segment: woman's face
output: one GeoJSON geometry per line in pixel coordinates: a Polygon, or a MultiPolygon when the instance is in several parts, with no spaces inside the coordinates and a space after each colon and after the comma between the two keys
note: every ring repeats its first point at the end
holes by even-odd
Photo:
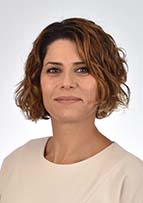
{"type": "Polygon", "coordinates": [[[43,62],[43,67],[41,73],[41,87],[42,91],[43,101],[45,108],[49,113],[51,117],[51,119],[55,119],[59,121],[68,122],[75,122],[80,121],[91,118],[95,118],[96,107],[97,102],[96,97],[97,99],[97,83],[94,77],[88,72],[88,68],[85,64],[81,59],[78,53],[77,48],[75,43],[69,40],[65,39],[58,39],[48,46],[47,52],[43,62]],[[54,99],[62,96],[75,96],[81,99],[77,101],[66,101],[62,100],[58,101],[54,99]]]}

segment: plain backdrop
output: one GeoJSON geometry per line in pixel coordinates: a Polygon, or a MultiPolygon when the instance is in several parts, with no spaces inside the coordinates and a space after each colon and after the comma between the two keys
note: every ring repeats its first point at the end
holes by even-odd
{"type": "Polygon", "coordinates": [[[143,53],[143,14],[142,10],[143,6],[142,0],[119,0],[121,1],[111,0],[106,1],[104,0],[74,0],[70,1],[66,0],[23,0],[25,1],[14,0],[10,1],[6,0],[1,0],[0,3],[0,85],[0,154],[0,165],[6,156],[15,149],[31,139],[48,136],[52,136],[51,121],[40,121],[36,123],[26,120],[20,110],[16,107],[14,99],[14,92],[16,88],[16,84],[22,79],[24,71],[24,64],[33,42],[42,29],[52,22],[62,20],[69,17],[82,17],[90,19],[101,25],[105,31],[110,33],[114,38],[118,46],[125,48],[127,55],[127,61],[129,66],[128,79],[128,84],[131,89],[131,101],[128,109],[115,112],[110,117],[96,121],[97,125],[101,132],[105,134],[109,138],[115,141],[127,150],[142,159],[143,159],[143,123],[142,119],[143,109],[143,69],[142,65],[143,53]]]}

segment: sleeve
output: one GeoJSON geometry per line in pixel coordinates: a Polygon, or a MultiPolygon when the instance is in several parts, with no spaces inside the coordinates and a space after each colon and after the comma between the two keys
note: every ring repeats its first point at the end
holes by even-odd
{"type": "Polygon", "coordinates": [[[8,168],[8,162],[7,164],[6,158],[5,158],[2,164],[0,171],[0,201],[1,203],[2,194],[4,189],[6,185],[6,183],[8,180],[8,170],[9,166],[8,168]]]}
{"type": "Polygon", "coordinates": [[[13,177],[13,175],[21,163],[21,157],[23,157],[22,154],[26,152],[24,151],[27,151],[27,145],[28,147],[31,142],[32,144],[32,140],[31,140],[27,142],[23,145],[17,148],[8,155],[7,156],[3,161],[0,171],[0,199],[1,199],[3,192],[5,189],[6,187],[7,189],[7,185],[9,182],[11,177],[13,177]]]}
{"type": "Polygon", "coordinates": [[[19,150],[15,150],[6,157],[5,158],[2,163],[2,165],[0,171],[0,203],[1,203],[1,200],[4,193],[5,192],[11,178],[12,177],[15,170],[16,169],[19,158],[19,150]]]}
{"type": "Polygon", "coordinates": [[[134,166],[133,164],[129,166],[128,173],[125,178],[124,181],[121,193],[120,200],[121,203],[127,203],[125,202],[132,203],[143,203],[143,162],[141,161],[136,161],[138,162],[134,162],[134,166]]]}

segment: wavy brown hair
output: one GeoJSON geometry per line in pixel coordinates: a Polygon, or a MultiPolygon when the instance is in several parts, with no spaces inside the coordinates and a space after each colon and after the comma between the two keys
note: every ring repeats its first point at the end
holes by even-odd
{"type": "Polygon", "coordinates": [[[98,107],[96,111],[96,118],[100,119],[110,115],[118,106],[126,107],[128,106],[130,95],[130,90],[126,83],[127,77],[127,64],[125,58],[125,54],[122,49],[118,48],[112,36],[105,32],[100,26],[89,20],[82,18],[70,18],[64,20],[60,22],[56,22],[49,25],[45,28],[43,30],[34,42],[32,49],[28,56],[25,66],[25,75],[23,80],[18,84],[18,88],[16,90],[16,95],[15,100],[18,107],[20,107],[28,119],[35,121],[39,119],[50,119],[50,114],[46,110],[43,104],[42,94],[41,90],[40,81],[40,77],[44,58],[48,49],[48,46],[53,42],[58,39],[68,39],[75,42],[80,56],[88,67],[90,72],[96,80],[98,85],[98,107]]]}

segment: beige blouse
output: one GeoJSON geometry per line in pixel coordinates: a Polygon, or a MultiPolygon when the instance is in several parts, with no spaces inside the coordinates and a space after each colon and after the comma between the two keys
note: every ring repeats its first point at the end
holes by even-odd
{"type": "Polygon", "coordinates": [[[45,159],[43,155],[48,137],[36,139],[30,141],[14,151],[4,159],[0,173],[0,203],[143,203],[143,162],[138,158],[124,149],[118,144],[114,142],[97,154],[89,158],[76,163],[68,164],[56,164],[45,159]]]}

